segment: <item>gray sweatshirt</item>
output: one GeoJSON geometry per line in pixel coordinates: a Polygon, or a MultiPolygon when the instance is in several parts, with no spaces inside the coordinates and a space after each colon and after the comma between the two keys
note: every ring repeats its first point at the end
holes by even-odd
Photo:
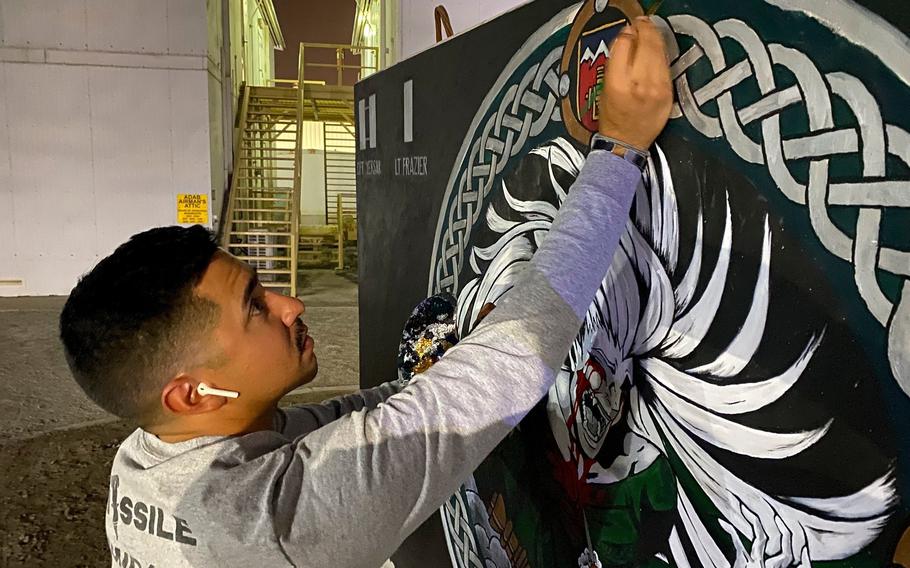
{"type": "Polygon", "coordinates": [[[290,408],[280,413],[274,430],[229,437],[203,437],[171,445],[140,429],[131,434],[120,447],[112,468],[106,525],[113,566],[132,568],[202,566],[323,567],[378,568],[411,532],[427,519],[548,391],[610,263],[628,219],[630,204],[642,176],[635,166],[605,151],[594,151],[588,157],[545,241],[514,287],[472,333],[447,352],[441,360],[402,389],[391,383],[323,404],[290,408]]]}

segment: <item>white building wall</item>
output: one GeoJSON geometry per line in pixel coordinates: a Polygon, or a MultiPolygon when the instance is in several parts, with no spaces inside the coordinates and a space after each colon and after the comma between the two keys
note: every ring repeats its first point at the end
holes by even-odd
{"type": "Polygon", "coordinates": [[[325,145],[323,123],[304,120],[300,134],[302,147],[301,180],[300,219],[301,225],[323,225],[326,221],[325,192],[325,145]]]}
{"type": "Polygon", "coordinates": [[[301,198],[300,204],[301,214],[300,225],[324,225],[326,221],[325,182],[325,170],[324,166],[325,154],[324,150],[318,149],[304,149],[302,155],[301,198]]]}
{"type": "Polygon", "coordinates": [[[397,11],[400,24],[398,37],[399,61],[409,57],[436,44],[434,11],[436,6],[442,3],[447,9],[455,34],[461,33],[527,2],[529,0],[447,0],[443,2],[436,0],[397,0],[397,11]]]}
{"type": "Polygon", "coordinates": [[[68,294],[78,277],[134,233],[158,225],[175,224],[177,193],[210,193],[213,188],[210,135],[206,0],[1,0],[0,5],[0,296],[68,294]]]}
{"type": "MultiPolygon", "coordinates": [[[[325,194],[324,145],[323,128],[321,122],[304,121],[301,133],[302,139],[300,215],[300,224],[305,226],[325,224],[325,194]]],[[[294,167],[294,157],[296,145],[294,134],[285,134],[279,136],[278,151],[273,154],[276,160],[275,166],[285,168],[294,167]]],[[[293,181],[289,180],[275,181],[277,187],[293,188],[293,181]]]]}
{"type": "Polygon", "coordinates": [[[208,77],[208,97],[211,181],[212,191],[210,207],[212,215],[211,225],[216,226],[223,207],[223,199],[233,163],[232,156],[233,145],[231,124],[233,124],[234,108],[230,84],[229,69],[225,69],[225,47],[224,19],[226,15],[222,0],[206,0],[207,40],[206,54],[208,77]]]}

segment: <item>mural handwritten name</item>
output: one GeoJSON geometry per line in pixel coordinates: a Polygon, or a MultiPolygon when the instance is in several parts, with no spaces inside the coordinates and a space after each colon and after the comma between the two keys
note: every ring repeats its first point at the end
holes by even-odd
{"type": "Polygon", "coordinates": [[[426,156],[408,156],[395,158],[395,176],[424,176],[428,175],[428,160],[426,156]]]}

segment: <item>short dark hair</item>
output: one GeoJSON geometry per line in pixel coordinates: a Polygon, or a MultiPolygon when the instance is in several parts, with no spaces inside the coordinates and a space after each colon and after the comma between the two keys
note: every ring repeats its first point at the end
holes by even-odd
{"type": "Polygon", "coordinates": [[[186,228],[177,226],[156,228],[134,235],[80,279],[68,298],[60,317],[60,334],[69,366],[77,382],[87,395],[102,408],[120,417],[140,422],[149,420],[158,413],[160,390],[185,363],[198,342],[218,321],[218,305],[193,293],[218,249],[213,233],[200,225],[186,228]]]}

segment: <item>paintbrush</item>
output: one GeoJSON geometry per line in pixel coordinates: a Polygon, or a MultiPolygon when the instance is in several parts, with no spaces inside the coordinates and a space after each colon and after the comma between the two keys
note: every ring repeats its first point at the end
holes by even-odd
{"type": "Polygon", "coordinates": [[[645,15],[649,17],[654,15],[663,3],[663,0],[654,0],[650,5],[648,9],[646,10],[645,15]]]}

